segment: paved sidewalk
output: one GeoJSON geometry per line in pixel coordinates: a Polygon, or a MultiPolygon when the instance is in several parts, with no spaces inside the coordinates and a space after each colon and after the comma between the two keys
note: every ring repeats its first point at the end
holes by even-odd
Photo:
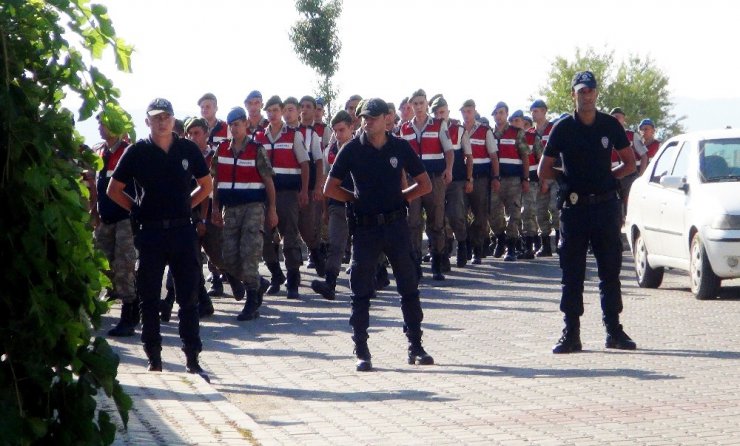
{"type": "MultiPolygon", "coordinates": [[[[204,348],[200,363],[210,372],[211,384],[186,373],[175,322],[163,324],[165,373],[147,373],[138,337],[110,341],[122,356],[119,379],[136,402],[127,433],[121,433],[115,444],[260,444],[265,445],[388,444],[523,444],[639,444],[662,445],[691,444],[740,444],[740,346],[740,281],[732,281],[719,300],[698,302],[689,294],[686,275],[669,273],[659,290],[638,289],[634,281],[630,258],[626,256],[622,279],[625,308],[622,319],[626,330],[639,344],[636,352],[605,350],[593,262],[589,263],[582,331],[585,352],[571,355],[554,355],[549,352],[563,325],[558,309],[560,272],[556,258],[506,263],[488,258],[483,265],[449,273],[447,282],[433,284],[426,268],[422,289],[425,345],[438,364],[427,367],[406,365],[398,296],[391,287],[372,302],[370,344],[375,372],[355,373],[348,322],[349,310],[345,276],[340,277],[340,294],[334,303],[322,300],[303,287],[303,301],[288,301],[283,294],[266,297],[262,318],[249,323],[234,320],[242,305],[227,297],[215,299],[216,315],[201,322],[204,348]]],[[[303,273],[304,287],[315,276],[303,273]]],[[[108,315],[105,329],[115,320],[108,315]]]]}

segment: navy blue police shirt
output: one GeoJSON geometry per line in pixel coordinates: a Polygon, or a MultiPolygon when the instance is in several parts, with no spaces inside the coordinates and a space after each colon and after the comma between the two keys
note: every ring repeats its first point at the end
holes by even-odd
{"type": "Polygon", "coordinates": [[[623,127],[613,116],[597,111],[595,121],[590,125],[585,125],[579,121],[576,114],[568,116],[557,122],[551,133],[543,155],[561,159],[563,167],[562,181],[569,191],[584,194],[601,194],[617,190],[619,184],[617,179],[611,174],[611,153],[613,149],[620,150],[630,145],[623,127]]]}
{"type": "Polygon", "coordinates": [[[382,148],[376,149],[367,140],[367,135],[363,132],[345,145],[338,154],[328,176],[344,181],[350,174],[354,182],[356,201],[352,203],[355,214],[359,216],[377,215],[400,210],[405,207],[405,200],[402,193],[402,175],[404,170],[413,177],[424,173],[425,169],[420,159],[407,141],[387,133],[387,142],[382,148]]]}
{"type": "Polygon", "coordinates": [[[170,219],[190,218],[191,214],[191,203],[190,196],[193,188],[191,182],[193,178],[202,178],[210,173],[201,152],[195,143],[173,134],[173,141],[167,153],[159,147],[150,139],[140,140],[128,148],[122,157],[113,173],[113,178],[120,182],[127,183],[132,180],[142,192],[141,196],[139,217],[141,221],[156,221],[170,219]]]}

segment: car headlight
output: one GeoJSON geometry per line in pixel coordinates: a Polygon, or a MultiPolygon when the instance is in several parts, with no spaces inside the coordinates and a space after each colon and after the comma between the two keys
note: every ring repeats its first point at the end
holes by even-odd
{"type": "Polygon", "coordinates": [[[711,225],[712,230],[713,229],[732,230],[736,230],[740,229],[740,215],[721,215],[714,219],[711,225]]]}

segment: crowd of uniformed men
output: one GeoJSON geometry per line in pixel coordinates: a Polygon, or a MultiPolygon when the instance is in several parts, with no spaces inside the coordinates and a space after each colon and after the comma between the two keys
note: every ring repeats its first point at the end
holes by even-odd
{"type": "MultiPolygon", "coordinates": [[[[319,295],[333,301],[342,264],[351,263],[350,241],[355,222],[352,205],[326,197],[323,190],[327,174],[342,148],[361,132],[363,99],[354,94],[329,121],[325,121],[323,99],[306,96],[301,98],[270,96],[265,102],[259,90],[250,92],[242,107],[231,108],[224,121],[217,118],[218,99],[209,92],[196,101],[202,115],[176,122],[174,139],[188,139],[198,147],[212,178],[212,194],[193,208],[191,220],[198,234],[197,250],[206,252],[210,274],[206,280],[200,267],[195,311],[200,319],[214,313],[211,297],[224,295],[223,281],[229,283],[234,299],[246,301],[237,319],[244,322],[258,317],[264,294],[277,295],[285,284],[288,299],[299,299],[304,244],[307,249],[309,266],[321,277],[309,285],[319,295]],[[271,276],[262,279],[257,268],[263,260],[271,276]],[[284,269],[279,261],[281,246],[284,269]]],[[[431,192],[408,203],[407,220],[410,231],[411,251],[417,282],[422,276],[422,262],[430,261],[433,281],[445,280],[453,254],[458,268],[481,263],[488,256],[512,261],[552,256],[560,238],[557,204],[558,183],[553,180],[539,181],[537,167],[556,119],[549,121],[547,103],[538,99],[532,103],[528,114],[510,110],[505,102],[498,102],[492,112],[493,124],[479,114],[472,99],[460,104],[461,121],[450,118],[450,106],[442,95],[431,96],[420,89],[401,101],[397,110],[391,102],[385,124],[387,132],[408,142],[420,159],[431,181],[431,192]],[[429,239],[426,247],[422,241],[424,229],[429,239]]],[[[99,130],[103,141],[94,147],[105,163],[97,175],[92,211],[95,242],[111,262],[112,296],[123,303],[119,323],[107,333],[112,336],[132,336],[143,312],[135,284],[137,255],[133,233],[140,225],[128,221],[137,205],[113,199],[106,193],[118,163],[129,144],[125,136],[111,134],[101,114],[99,130]]],[[[636,176],[642,173],[659,146],[652,121],[645,119],[639,125],[639,134],[626,130],[637,160],[638,172],[621,180],[624,198],[636,176]]],[[[157,318],[168,322],[180,286],[177,278],[168,277],[166,295],[157,308],[157,318]]],[[[157,116],[174,115],[170,102],[158,98],[148,107],[147,120],[153,135],[157,116]]],[[[377,260],[374,282],[376,291],[388,285],[387,260],[382,254],[377,260]]],[[[129,181],[120,185],[129,197],[141,196],[137,180],[120,174],[129,181]]],[[[162,370],[157,351],[148,351],[151,370],[162,370]]],[[[188,363],[188,371],[199,371],[196,345],[188,363]]],[[[206,184],[196,175],[191,176],[191,189],[206,184]]],[[[610,112],[624,125],[624,113],[617,107],[610,112]]],[[[352,178],[345,178],[340,186],[352,191],[352,178]]],[[[615,149],[611,160],[616,166],[621,162],[615,149]]],[[[145,346],[153,335],[141,333],[145,346]]],[[[165,171],[157,174],[166,182],[170,174],[165,171]]],[[[166,220],[165,226],[175,226],[181,222],[166,220]]],[[[406,174],[404,187],[414,180],[406,174]]],[[[181,307],[180,318],[190,314],[181,307]]],[[[180,267],[169,260],[171,270],[180,267]]]]}

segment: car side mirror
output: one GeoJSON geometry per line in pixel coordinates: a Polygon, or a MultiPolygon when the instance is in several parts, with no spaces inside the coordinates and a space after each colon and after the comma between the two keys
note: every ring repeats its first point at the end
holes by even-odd
{"type": "Polygon", "coordinates": [[[686,181],[686,176],[664,176],[660,178],[660,182],[661,186],[674,189],[681,190],[688,193],[688,185],[686,181]]]}

